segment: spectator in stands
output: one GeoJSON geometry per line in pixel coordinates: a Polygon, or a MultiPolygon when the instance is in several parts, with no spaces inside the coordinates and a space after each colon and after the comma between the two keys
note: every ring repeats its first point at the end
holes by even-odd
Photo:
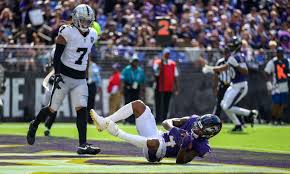
{"type": "Polygon", "coordinates": [[[169,105],[171,97],[173,93],[178,94],[178,87],[177,78],[179,75],[175,61],[169,59],[170,54],[170,50],[167,48],[163,50],[162,57],[158,59],[155,60],[153,65],[153,69],[155,76],[156,81],[155,94],[155,98],[156,118],[157,116],[156,120],[160,123],[166,119],[167,119],[167,115],[169,110],[169,105]]]}
{"type": "Polygon", "coordinates": [[[7,44],[8,42],[8,37],[6,37],[4,32],[6,31],[2,28],[0,28],[0,44],[7,44]]]}
{"type": "MultiPolygon", "coordinates": [[[[137,55],[138,54],[134,54],[130,61],[130,64],[125,67],[122,71],[121,75],[121,79],[123,83],[123,92],[125,104],[132,102],[132,101],[140,99],[140,92],[144,90],[145,76],[145,74],[143,70],[139,65],[139,59],[137,55]]],[[[126,119],[126,122],[130,123],[134,123],[134,117],[128,117],[130,118],[126,119]]]]}
{"type": "Polygon", "coordinates": [[[116,63],[112,65],[113,70],[113,74],[111,75],[109,79],[109,83],[107,87],[107,92],[108,92],[110,96],[109,97],[109,115],[111,115],[118,110],[121,106],[122,97],[121,96],[121,77],[120,68],[120,64],[116,63]]]}
{"type": "Polygon", "coordinates": [[[5,8],[5,10],[4,8],[0,15],[0,27],[4,32],[4,37],[5,35],[8,39],[8,37],[13,35],[13,33],[15,30],[15,26],[13,18],[13,14],[9,8],[5,8]]]}

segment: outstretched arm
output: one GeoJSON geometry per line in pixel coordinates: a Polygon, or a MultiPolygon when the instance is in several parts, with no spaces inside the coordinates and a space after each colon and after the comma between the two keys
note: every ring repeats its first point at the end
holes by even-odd
{"type": "Polygon", "coordinates": [[[180,148],[180,149],[177,155],[176,162],[178,164],[185,164],[193,160],[195,156],[196,158],[197,154],[197,153],[191,149],[192,150],[187,150],[183,148],[180,148]]]}
{"type": "Polygon", "coordinates": [[[189,118],[190,117],[184,117],[180,118],[177,118],[167,119],[162,122],[162,125],[164,129],[169,130],[173,128],[174,127],[178,127],[178,128],[182,126],[189,118]]]}
{"type": "Polygon", "coordinates": [[[182,141],[182,145],[181,143],[180,149],[177,155],[176,159],[176,163],[179,164],[184,164],[190,162],[197,154],[192,148],[192,142],[193,138],[191,134],[187,133],[186,133],[183,138],[182,141]]]}

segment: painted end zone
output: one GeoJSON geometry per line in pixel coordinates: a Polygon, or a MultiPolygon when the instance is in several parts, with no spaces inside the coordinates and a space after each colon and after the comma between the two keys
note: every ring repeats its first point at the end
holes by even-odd
{"type": "Polygon", "coordinates": [[[290,155],[251,152],[245,151],[239,151],[216,149],[204,159],[198,159],[186,165],[175,165],[175,159],[165,159],[160,163],[151,164],[146,162],[142,155],[140,150],[126,143],[102,141],[96,141],[92,143],[99,146],[103,149],[102,153],[95,156],[80,156],[75,153],[77,141],[68,138],[46,137],[38,137],[35,146],[30,146],[26,145],[25,137],[21,136],[3,136],[0,136],[0,173],[6,174],[39,173],[290,173],[290,155]]]}

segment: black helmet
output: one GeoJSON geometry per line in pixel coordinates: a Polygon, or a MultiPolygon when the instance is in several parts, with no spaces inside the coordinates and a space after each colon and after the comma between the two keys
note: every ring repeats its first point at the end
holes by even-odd
{"type": "Polygon", "coordinates": [[[234,52],[239,51],[242,45],[242,43],[241,38],[237,37],[238,36],[233,36],[231,40],[228,44],[229,49],[230,47],[231,52],[234,52]]]}
{"type": "Polygon", "coordinates": [[[200,137],[209,139],[210,138],[214,136],[219,133],[222,127],[222,125],[221,121],[218,116],[211,114],[208,114],[201,116],[193,125],[192,129],[194,133],[198,135],[200,137]]]}

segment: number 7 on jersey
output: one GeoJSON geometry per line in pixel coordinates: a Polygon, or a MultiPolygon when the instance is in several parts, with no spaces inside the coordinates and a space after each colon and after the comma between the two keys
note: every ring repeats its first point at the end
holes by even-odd
{"type": "Polygon", "coordinates": [[[82,64],[82,60],[84,57],[84,56],[87,52],[87,48],[78,48],[76,52],[82,52],[80,56],[76,62],[75,60],[75,64],[81,65],[82,64]]]}

